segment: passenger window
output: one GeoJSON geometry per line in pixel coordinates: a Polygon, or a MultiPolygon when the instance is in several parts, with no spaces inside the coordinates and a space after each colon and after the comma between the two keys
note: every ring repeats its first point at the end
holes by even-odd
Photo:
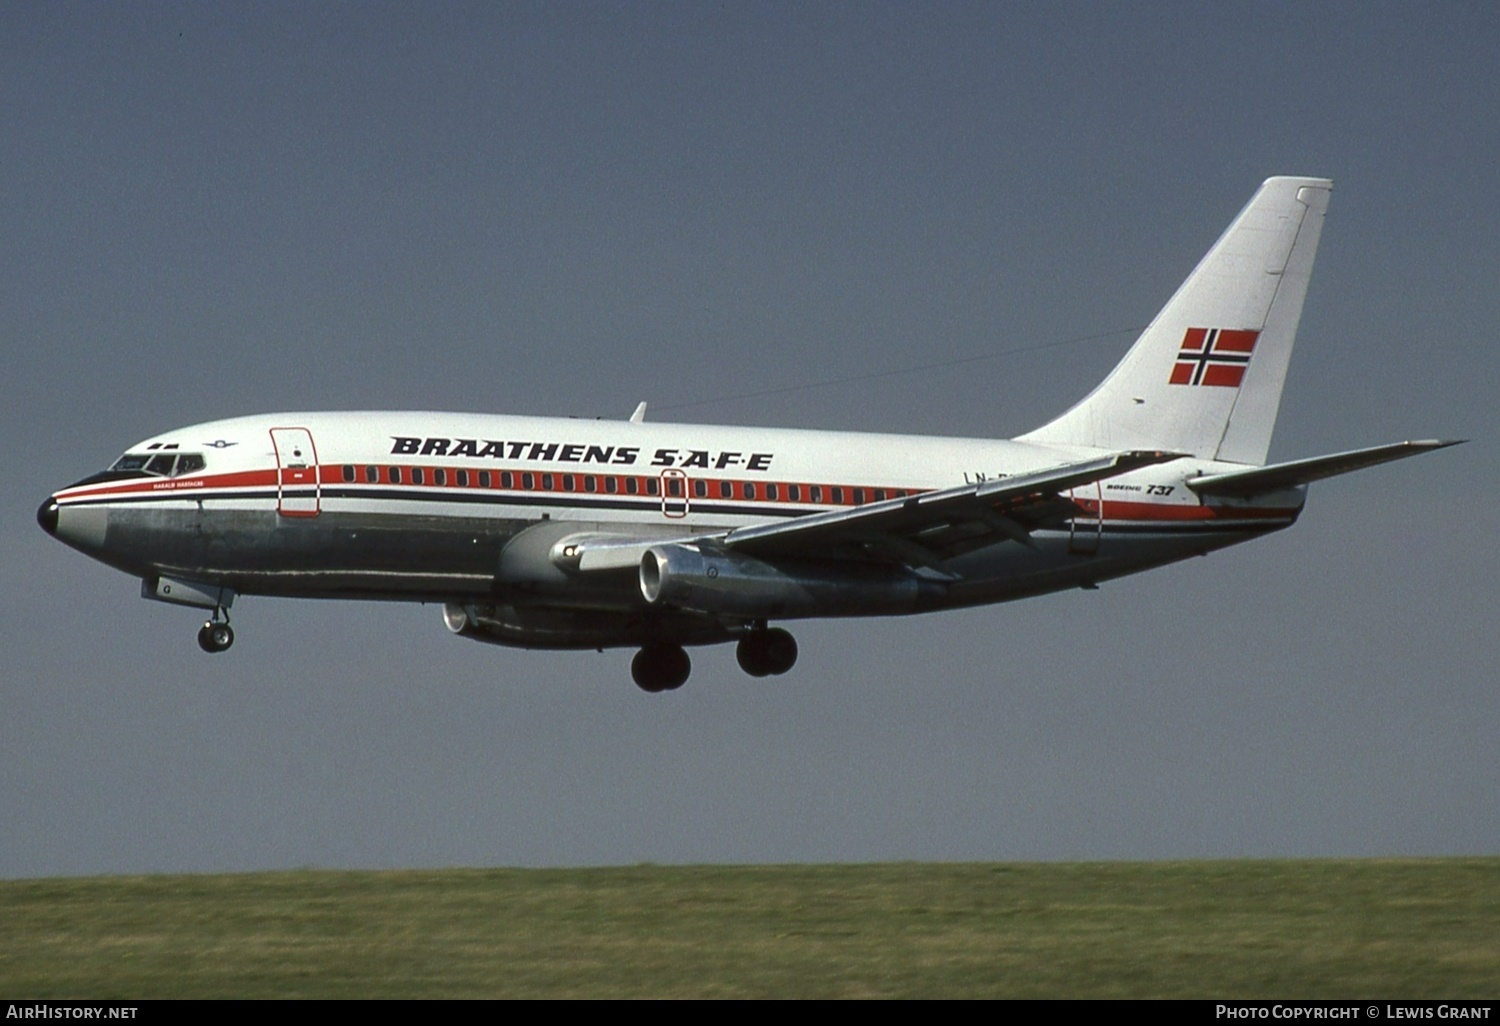
{"type": "Polygon", "coordinates": [[[379,480],[379,468],[373,465],[365,467],[365,479],[367,483],[376,484],[379,480]]]}
{"type": "Polygon", "coordinates": [[[659,480],[656,478],[648,478],[646,482],[646,490],[648,495],[655,496],[659,494],[659,480]]]}
{"type": "Polygon", "coordinates": [[[707,484],[705,480],[697,478],[694,482],[694,495],[700,498],[707,497],[707,484]]]}
{"type": "Polygon", "coordinates": [[[456,470],[456,484],[460,487],[468,487],[469,483],[469,474],[467,470],[463,469],[456,470]]]}
{"type": "Polygon", "coordinates": [[[628,494],[633,495],[638,494],[639,488],[639,483],[637,478],[631,477],[626,479],[626,489],[628,494]]]}
{"type": "Polygon", "coordinates": [[[823,493],[822,486],[813,484],[810,488],[810,501],[820,504],[823,500],[823,493]]]}
{"type": "Polygon", "coordinates": [[[835,486],[831,488],[831,500],[833,504],[840,505],[844,504],[844,492],[841,486],[835,486]]]}
{"type": "Polygon", "coordinates": [[[342,470],[342,478],[345,483],[352,483],[355,479],[355,468],[351,465],[343,465],[342,470]]]}
{"type": "Polygon", "coordinates": [[[512,472],[505,471],[501,473],[501,487],[505,489],[512,489],[514,486],[514,477],[512,472]]]}
{"type": "Polygon", "coordinates": [[[756,497],[756,485],[752,482],[745,482],[742,486],[742,498],[753,501],[756,497]]]}
{"type": "Polygon", "coordinates": [[[618,482],[617,478],[611,476],[604,479],[606,493],[615,494],[618,490],[618,482]]]}
{"type": "Polygon", "coordinates": [[[873,501],[879,502],[886,500],[886,493],[884,489],[875,489],[873,497],[873,501]]]}
{"type": "Polygon", "coordinates": [[[549,473],[544,473],[541,478],[541,486],[543,490],[551,491],[554,486],[554,480],[553,475],[549,473]]]}
{"type": "Polygon", "coordinates": [[[522,473],[522,488],[529,490],[533,489],[535,479],[533,474],[529,472],[522,473]]]}
{"type": "Polygon", "coordinates": [[[593,475],[584,476],[584,488],[586,492],[592,493],[597,490],[597,480],[593,475]]]}
{"type": "Polygon", "coordinates": [[[683,493],[681,479],[673,477],[667,481],[667,494],[671,497],[681,497],[683,493]]]}
{"type": "Polygon", "coordinates": [[[575,490],[575,478],[570,473],[562,476],[562,487],[564,491],[571,492],[575,490]]]}
{"type": "Polygon", "coordinates": [[[392,466],[388,468],[387,475],[388,482],[394,484],[398,484],[402,483],[401,467],[392,466]]]}
{"type": "Polygon", "coordinates": [[[478,475],[478,481],[480,488],[490,489],[492,484],[491,472],[487,470],[481,470],[478,475]]]}
{"type": "Polygon", "coordinates": [[[863,488],[857,488],[853,490],[853,504],[858,505],[864,504],[865,500],[865,494],[863,488]]]}
{"type": "Polygon", "coordinates": [[[732,482],[726,481],[720,481],[719,493],[721,498],[732,498],[733,494],[733,486],[732,482]]]}
{"type": "Polygon", "coordinates": [[[434,481],[435,485],[445,485],[447,480],[446,470],[442,468],[438,468],[434,470],[434,481]]]}
{"type": "Polygon", "coordinates": [[[413,484],[420,485],[424,484],[424,471],[422,467],[417,467],[411,469],[411,478],[413,484]]]}
{"type": "Polygon", "coordinates": [[[788,485],[788,500],[795,502],[800,501],[801,495],[800,485],[794,484],[788,485]]]}
{"type": "Polygon", "coordinates": [[[779,497],[779,489],[777,484],[773,483],[769,483],[765,486],[766,498],[775,502],[779,497]]]}

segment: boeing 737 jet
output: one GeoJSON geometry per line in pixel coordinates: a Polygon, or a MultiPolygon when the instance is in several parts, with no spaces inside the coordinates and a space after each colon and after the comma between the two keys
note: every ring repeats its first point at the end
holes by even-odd
{"type": "Polygon", "coordinates": [[[197,637],[205,652],[222,652],[234,642],[228,614],[237,595],[382,599],[440,603],[448,630],[474,640],[530,649],[635,648],[632,677],[646,691],[674,690],[690,676],[687,647],[734,642],[740,667],[753,676],[786,673],[797,659],[797,643],[779,623],[804,618],[908,614],[999,602],[1102,582],[1260,537],[1296,522],[1310,482],[1455,443],[1410,441],[1269,465],[1265,462],[1331,188],[1327,179],[1280,177],[1268,179],[1105,380],[1070,411],[1013,441],[649,423],[642,408],[622,422],[422,412],[317,412],[241,417],[172,430],[132,445],[109,469],[55,492],[37,511],[40,525],[59,540],[140,580],[142,596],[210,611],[197,637]]]}

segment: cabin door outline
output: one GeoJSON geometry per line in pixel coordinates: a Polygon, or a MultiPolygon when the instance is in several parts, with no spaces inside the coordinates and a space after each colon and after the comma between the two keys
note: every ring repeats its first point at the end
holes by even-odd
{"type": "Polygon", "coordinates": [[[308,429],[299,427],[273,428],[270,432],[277,459],[277,511],[283,517],[313,517],[319,514],[321,506],[321,491],[317,453],[311,433],[308,429]]]}
{"type": "Polygon", "coordinates": [[[1102,485],[1096,481],[1090,485],[1069,490],[1069,498],[1082,507],[1081,511],[1075,512],[1069,521],[1068,553],[1078,555],[1094,555],[1098,553],[1102,537],[1103,518],[1102,485]]]}

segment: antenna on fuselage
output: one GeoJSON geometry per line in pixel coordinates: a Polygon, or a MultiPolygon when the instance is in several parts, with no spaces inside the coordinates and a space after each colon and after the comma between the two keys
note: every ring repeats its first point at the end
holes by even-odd
{"type": "Polygon", "coordinates": [[[639,424],[644,422],[647,408],[647,401],[641,401],[629,418],[629,422],[635,424],[639,424]]]}

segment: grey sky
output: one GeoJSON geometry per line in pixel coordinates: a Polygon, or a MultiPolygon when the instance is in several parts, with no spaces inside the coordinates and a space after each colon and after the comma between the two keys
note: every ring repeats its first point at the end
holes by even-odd
{"type": "Polygon", "coordinates": [[[10,387],[0,417],[13,454],[2,506],[0,876],[264,868],[795,860],[1112,858],[1493,853],[1500,849],[1497,656],[1496,437],[1500,9],[1488,4],[546,5],[7,5],[0,15],[0,334],[10,387]],[[1473,437],[1468,446],[1316,486],[1301,524],[1271,539],[1085,592],[936,617],[800,625],[800,665],[786,678],[746,679],[727,648],[694,651],[694,679],[676,695],[644,696],[628,682],[628,655],[517,653],[452,638],[434,607],[247,599],[236,606],[237,647],[220,659],[197,650],[194,612],[139,600],[136,583],[61,546],[35,528],[36,504],[152,432],[218,417],[283,409],[424,408],[623,417],[644,397],[663,419],[1002,436],[1032,428],[1091,389],[1124,351],[1129,335],[911,375],[727,402],[724,397],[1142,326],[1257,187],[1273,173],[1330,175],[1337,183],[1271,454],[1285,459],[1411,437],[1473,437]]]}

